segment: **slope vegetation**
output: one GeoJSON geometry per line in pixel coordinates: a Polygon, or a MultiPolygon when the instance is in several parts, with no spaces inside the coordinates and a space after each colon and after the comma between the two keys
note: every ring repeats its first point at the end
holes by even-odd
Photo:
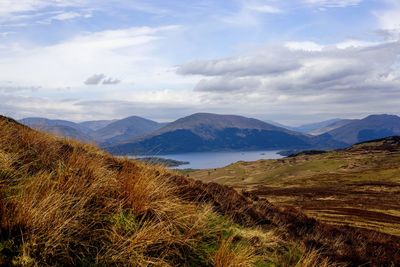
{"type": "Polygon", "coordinates": [[[240,193],[229,187],[213,183],[206,184],[171,173],[160,167],[149,166],[138,162],[113,157],[95,147],[61,139],[34,131],[8,118],[0,117],[0,242],[0,265],[9,266],[265,266],[334,266],[341,265],[390,266],[400,264],[400,240],[392,236],[366,230],[329,226],[312,219],[293,209],[279,208],[249,192],[240,193]]]}
{"type": "MultiPolygon", "coordinates": [[[[0,117],[0,266],[197,266],[272,266],[281,264],[311,266],[316,263],[328,266],[328,260],[318,255],[315,251],[293,242],[284,241],[271,229],[256,228],[257,224],[241,224],[229,215],[228,209],[217,211],[210,201],[198,201],[186,199],[182,190],[185,179],[180,180],[162,168],[150,167],[142,163],[115,158],[92,146],[60,139],[50,135],[37,132],[8,118],[0,117]]],[[[229,193],[235,197],[240,196],[234,192],[229,193]]],[[[222,191],[229,189],[221,187],[222,191]]]]}
{"type": "Polygon", "coordinates": [[[390,137],[380,140],[358,144],[348,149],[313,155],[302,153],[296,156],[278,160],[263,160],[255,162],[239,162],[221,169],[213,170],[197,171],[190,173],[191,177],[205,181],[212,181],[233,186],[241,190],[245,190],[280,206],[285,206],[301,208],[306,214],[324,222],[337,225],[346,225],[378,231],[400,236],[400,137],[390,137]]]}

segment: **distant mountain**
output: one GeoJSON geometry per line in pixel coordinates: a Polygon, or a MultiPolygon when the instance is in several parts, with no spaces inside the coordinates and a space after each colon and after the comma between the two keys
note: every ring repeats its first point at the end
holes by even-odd
{"type": "Polygon", "coordinates": [[[308,132],[308,134],[315,135],[320,135],[341,127],[357,120],[347,119],[343,119],[334,122],[328,125],[313,130],[308,132]]]}
{"type": "Polygon", "coordinates": [[[142,135],[147,134],[160,128],[165,125],[154,121],[146,119],[136,116],[132,116],[124,119],[119,120],[115,121],[96,131],[92,135],[94,139],[100,143],[105,143],[109,144],[122,142],[130,140],[134,138],[142,135]]]}
{"type": "Polygon", "coordinates": [[[119,120],[110,120],[88,121],[79,123],[63,120],[52,120],[44,118],[27,118],[20,120],[21,123],[39,130],[52,133],[57,135],[76,139],[87,142],[95,142],[100,144],[107,143],[107,144],[128,141],[134,138],[151,132],[165,126],[165,124],[160,123],[139,117],[135,116],[133,116],[119,120]]]}
{"type": "Polygon", "coordinates": [[[388,115],[385,114],[381,115],[372,115],[360,120],[354,120],[344,126],[340,127],[328,132],[328,134],[336,140],[349,144],[353,144],[358,142],[362,142],[386,137],[400,135],[400,117],[393,115],[388,115]]]}
{"type": "Polygon", "coordinates": [[[94,131],[98,130],[105,127],[114,122],[118,120],[98,120],[96,121],[87,121],[79,123],[79,125],[81,125],[94,131]]]}
{"type": "Polygon", "coordinates": [[[75,139],[87,142],[89,142],[93,140],[91,136],[92,130],[86,127],[76,123],[70,121],[62,120],[53,120],[44,118],[34,117],[30,117],[32,118],[27,118],[20,120],[21,123],[30,127],[38,130],[55,134],[61,136],[75,139]]]}
{"type": "Polygon", "coordinates": [[[270,120],[262,120],[269,124],[282,128],[293,131],[296,131],[295,127],[296,129],[296,127],[286,125],[270,120]]]}
{"type": "Polygon", "coordinates": [[[83,141],[89,143],[95,143],[95,142],[91,136],[77,129],[72,127],[59,125],[54,125],[56,126],[49,126],[42,128],[37,128],[42,131],[51,133],[60,136],[77,140],[83,141]]]}
{"type": "Polygon", "coordinates": [[[333,140],[328,136],[321,138],[318,142],[317,138],[308,136],[266,123],[260,120],[233,115],[221,115],[205,113],[198,113],[177,120],[158,130],[150,134],[127,143],[107,146],[105,148],[111,152],[117,154],[161,154],[176,153],[208,151],[239,150],[278,149],[307,148],[311,147],[315,143],[323,144],[332,143],[336,147],[343,145],[333,140]]]}
{"type": "Polygon", "coordinates": [[[211,134],[210,130],[216,131],[228,128],[249,129],[254,129],[276,131],[290,132],[296,134],[287,129],[270,124],[260,120],[236,115],[221,115],[209,113],[198,113],[181,118],[167,125],[155,133],[159,134],[165,132],[170,132],[176,130],[181,130],[183,129],[190,130],[199,135],[207,138],[211,134]]]}
{"type": "Polygon", "coordinates": [[[161,123],[135,116],[119,120],[101,121],[91,121],[79,123],[63,120],[52,120],[44,118],[27,118],[20,121],[22,123],[36,129],[75,139],[98,144],[115,154],[160,154],[211,151],[248,150],[265,150],[270,149],[285,150],[324,149],[341,148],[356,143],[400,134],[400,117],[393,115],[372,115],[360,120],[342,120],[336,119],[302,126],[299,130],[307,131],[313,135],[298,132],[271,124],[260,120],[233,115],[221,115],[206,113],[197,113],[177,120],[171,123],[161,123]]]}
{"type": "Polygon", "coordinates": [[[292,127],[293,130],[304,133],[311,133],[311,132],[328,126],[329,125],[339,122],[342,119],[331,119],[325,121],[307,124],[295,127],[292,127]]]}

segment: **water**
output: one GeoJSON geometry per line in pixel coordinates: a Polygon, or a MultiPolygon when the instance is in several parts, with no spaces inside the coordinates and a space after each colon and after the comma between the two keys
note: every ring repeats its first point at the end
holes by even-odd
{"type": "Polygon", "coordinates": [[[196,169],[204,169],[217,168],[224,167],[230,164],[234,163],[238,161],[254,161],[262,159],[278,159],[283,157],[276,153],[279,151],[246,151],[244,152],[203,152],[189,153],[179,154],[159,155],[155,155],[155,157],[177,160],[178,161],[186,161],[191,163],[189,164],[181,165],[175,168],[180,169],[185,169],[189,168],[196,169]]]}

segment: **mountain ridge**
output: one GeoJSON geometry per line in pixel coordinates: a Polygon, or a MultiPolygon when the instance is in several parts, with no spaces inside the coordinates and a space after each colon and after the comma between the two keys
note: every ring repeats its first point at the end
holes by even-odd
{"type": "Polygon", "coordinates": [[[352,144],[370,140],[382,138],[390,136],[400,135],[400,117],[396,115],[380,114],[376,114],[374,115],[370,115],[362,119],[355,120],[343,126],[330,131],[327,133],[335,139],[349,144],[352,144]]]}
{"type": "Polygon", "coordinates": [[[327,140],[331,137],[327,136],[322,138],[316,137],[312,137],[267,123],[263,121],[236,115],[224,115],[208,113],[197,113],[179,119],[156,131],[140,138],[136,138],[130,142],[103,147],[107,150],[116,154],[160,154],[192,152],[215,151],[256,150],[267,149],[289,149],[293,148],[300,149],[310,148],[312,143],[313,146],[326,146],[325,144],[330,143],[328,146],[340,147],[342,144],[333,140],[327,140]]]}

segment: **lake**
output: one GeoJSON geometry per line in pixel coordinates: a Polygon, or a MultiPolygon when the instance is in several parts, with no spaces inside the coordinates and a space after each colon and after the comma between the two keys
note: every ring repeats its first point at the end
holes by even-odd
{"type": "Polygon", "coordinates": [[[238,161],[254,161],[262,159],[278,159],[284,157],[276,153],[279,151],[244,151],[242,152],[204,152],[188,153],[180,154],[158,155],[153,155],[149,157],[156,157],[170,159],[179,161],[183,161],[190,162],[190,164],[181,165],[174,168],[181,169],[185,169],[189,168],[196,169],[204,169],[217,168],[224,167],[230,164],[234,163],[238,161]]]}

